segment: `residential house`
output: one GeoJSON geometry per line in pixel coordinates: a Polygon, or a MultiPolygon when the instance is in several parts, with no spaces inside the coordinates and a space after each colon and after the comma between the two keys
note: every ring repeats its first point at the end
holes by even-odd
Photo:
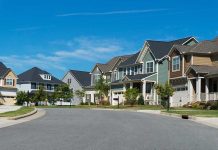
{"type": "Polygon", "coordinates": [[[9,68],[7,68],[1,61],[0,63],[0,103],[2,104],[9,105],[13,105],[16,101],[16,97],[17,87],[16,89],[17,78],[16,74],[9,68]]]}
{"type": "MultiPolygon", "coordinates": [[[[92,102],[96,103],[99,99],[99,97],[97,93],[94,88],[96,83],[100,78],[101,75],[106,81],[109,84],[117,79],[117,69],[116,69],[118,65],[130,57],[132,55],[122,55],[124,56],[120,56],[114,57],[106,63],[104,64],[97,63],[94,67],[91,72],[91,85],[86,87],[85,89],[86,91],[86,98],[88,94],[89,95],[88,98],[91,94],[91,102],[92,102]]],[[[110,100],[110,95],[108,95],[109,97],[110,100]]]]}
{"type": "MultiPolygon", "coordinates": [[[[90,72],[74,70],[69,70],[65,75],[62,80],[65,83],[69,85],[70,89],[74,92],[74,97],[72,103],[73,105],[77,105],[81,103],[81,99],[76,95],[75,94],[76,91],[78,90],[82,91],[84,90],[85,92],[85,88],[91,85],[91,76],[90,72]]],[[[88,93],[87,91],[85,98],[84,97],[83,102],[91,102],[91,99],[95,99],[91,97],[94,95],[88,93]]]]}
{"type": "Polygon", "coordinates": [[[185,104],[189,102],[201,101],[214,100],[218,100],[218,38],[210,41],[208,40],[197,43],[191,46],[178,45],[174,45],[169,54],[170,60],[170,81],[173,86],[176,90],[175,94],[171,99],[171,106],[180,106],[185,104]]]}
{"type": "Polygon", "coordinates": [[[124,103],[125,99],[123,95],[127,88],[137,88],[144,97],[146,103],[150,104],[155,105],[160,103],[160,99],[157,95],[154,86],[156,84],[165,84],[166,81],[168,81],[168,53],[174,44],[187,45],[191,45],[197,42],[194,37],[189,37],[171,41],[157,41],[149,40],[145,41],[142,49],[138,52],[134,54],[125,61],[121,62],[115,71],[115,75],[117,72],[117,80],[111,83],[111,103],[115,105],[117,104],[117,101],[114,101],[114,98],[119,98],[119,103],[124,103]]]}
{"type": "Polygon", "coordinates": [[[44,89],[44,91],[46,91],[48,93],[54,92],[55,87],[61,84],[65,84],[63,82],[55,77],[51,74],[46,71],[43,70],[37,67],[34,67],[24,72],[19,75],[18,74],[18,78],[17,85],[18,91],[23,91],[31,93],[29,94],[36,92],[39,88],[41,85],[44,89]]]}

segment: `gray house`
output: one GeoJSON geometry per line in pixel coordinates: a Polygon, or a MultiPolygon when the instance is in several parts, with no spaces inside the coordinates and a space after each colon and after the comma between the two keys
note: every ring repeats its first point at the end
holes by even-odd
{"type": "MultiPolygon", "coordinates": [[[[74,93],[78,90],[84,90],[91,85],[91,74],[89,72],[83,71],[73,70],[69,70],[65,75],[62,80],[64,83],[68,84],[74,93]]],[[[80,98],[75,95],[74,94],[73,105],[76,105],[80,104],[81,101],[80,98]]],[[[87,93],[83,101],[85,102],[88,101],[86,102],[91,102],[91,95],[87,95],[87,93]]]]}

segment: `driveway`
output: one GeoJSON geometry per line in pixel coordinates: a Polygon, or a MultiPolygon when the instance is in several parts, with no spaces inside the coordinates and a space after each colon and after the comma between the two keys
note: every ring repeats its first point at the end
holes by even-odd
{"type": "Polygon", "coordinates": [[[47,113],[44,117],[28,122],[0,129],[0,149],[3,150],[77,150],[217,150],[218,146],[218,130],[214,128],[206,126],[190,121],[181,119],[149,114],[132,112],[96,110],[78,109],[46,109],[47,113]]]}

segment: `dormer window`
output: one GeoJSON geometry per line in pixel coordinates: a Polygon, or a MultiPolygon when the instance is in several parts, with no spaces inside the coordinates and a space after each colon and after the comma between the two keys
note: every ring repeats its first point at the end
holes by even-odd
{"type": "Polygon", "coordinates": [[[51,75],[49,74],[43,74],[41,75],[40,75],[43,79],[44,80],[51,80],[51,75]]]}

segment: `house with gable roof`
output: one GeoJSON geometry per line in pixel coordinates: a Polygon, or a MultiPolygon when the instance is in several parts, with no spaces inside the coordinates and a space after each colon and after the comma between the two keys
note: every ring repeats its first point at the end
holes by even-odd
{"type": "Polygon", "coordinates": [[[168,53],[173,45],[177,44],[184,45],[192,45],[198,42],[194,37],[189,37],[170,41],[157,41],[149,40],[145,41],[142,49],[138,52],[134,54],[126,60],[122,62],[118,65],[117,70],[114,70],[114,74],[117,74],[117,80],[111,82],[111,89],[110,98],[111,104],[115,105],[118,103],[113,99],[119,97],[119,102],[124,104],[125,99],[123,93],[129,88],[137,88],[143,96],[146,102],[149,104],[155,105],[160,103],[160,99],[158,97],[154,88],[154,84],[165,84],[166,81],[168,81],[168,53]]]}
{"type": "MultiPolygon", "coordinates": [[[[91,84],[91,76],[90,72],[85,71],[73,70],[69,70],[64,76],[62,80],[64,83],[68,84],[71,90],[75,93],[78,90],[82,91],[83,89],[85,92],[86,87],[89,87],[91,84]]],[[[83,102],[94,102],[93,99],[94,99],[93,95],[86,93],[85,97],[83,98],[83,102]]],[[[81,101],[79,97],[78,97],[74,94],[74,97],[72,103],[73,105],[77,105],[81,103],[81,101]]]]}
{"type": "Polygon", "coordinates": [[[55,87],[56,87],[61,84],[65,84],[63,82],[55,77],[50,73],[37,67],[34,67],[18,75],[18,79],[17,84],[18,91],[22,91],[31,93],[35,93],[39,88],[41,86],[43,86],[45,92],[46,91],[48,93],[54,92],[55,87]]]}
{"type": "Polygon", "coordinates": [[[1,61],[0,63],[0,103],[7,105],[13,105],[16,101],[16,94],[17,90],[16,86],[17,82],[17,75],[11,70],[13,69],[7,68],[1,61]]]}
{"type": "Polygon", "coordinates": [[[170,61],[169,66],[169,70],[170,82],[176,91],[171,99],[171,106],[181,106],[189,102],[202,101],[214,100],[218,100],[218,38],[212,40],[205,40],[190,46],[180,45],[174,45],[169,53],[169,59],[170,61]]]}

